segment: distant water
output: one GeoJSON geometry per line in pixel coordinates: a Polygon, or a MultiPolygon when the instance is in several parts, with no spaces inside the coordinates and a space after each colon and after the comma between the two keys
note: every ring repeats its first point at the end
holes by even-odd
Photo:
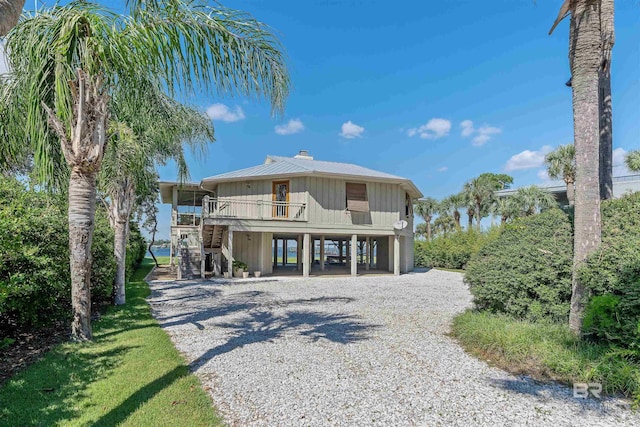
{"type": "MultiPolygon", "coordinates": [[[[170,250],[167,246],[167,248],[155,248],[153,252],[157,256],[170,256],[170,250]]],[[[288,245],[288,256],[291,258],[295,258],[296,254],[296,247],[288,245]]],[[[332,247],[327,247],[327,250],[324,252],[328,255],[337,255],[337,250],[332,247]]],[[[282,257],[282,246],[278,246],[278,257],[282,257]]],[[[319,245],[316,249],[316,254],[319,253],[319,245]]],[[[151,255],[147,252],[146,256],[150,257],[151,255]]]]}
{"type": "MultiPolygon", "coordinates": [[[[170,256],[170,248],[166,247],[168,248],[154,248],[153,251],[154,255],[157,256],[170,256]]],[[[147,254],[145,254],[149,257],[151,257],[151,255],[147,250],[147,254]]]]}

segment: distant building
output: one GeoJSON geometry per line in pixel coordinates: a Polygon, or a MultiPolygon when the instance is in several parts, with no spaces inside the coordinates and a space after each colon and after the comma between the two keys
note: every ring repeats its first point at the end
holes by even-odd
{"type": "Polygon", "coordinates": [[[179,277],[233,272],[233,260],[245,262],[250,273],[272,274],[297,272],[304,276],[324,272],[327,268],[338,272],[341,266],[347,274],[355,275],[367,271],[384,271],[398,274],[414,270],[413,200],[423,196],[413,183],[408,179],[350,164],[315,160],[306,150],[293,157],[268,156],[263,164],[206,178],[199,183],[181,184],[174,182],[160,182],[162,203],[172,203],[172,259],[177,257],[180,265],[179,277]],[[295,246],[296,263],[290,266],[287,261],[291,246],[295,246]]]}
{"type": "MultiPolygon", "coordinates": [[[[640,174],[636,175],[613,177],[613,193],[615,199],[627,193],[640,191],[640,174]]],[[[566,185],[564,181],[552,181],[536,185],[536,186],[553,194],[561,207],[569,206],[566,191],[566,185]]],[[[518,190],[518,188],[511,188],[509,189],[501,190],[494,193],[499,197],[507,197],[515,194],[518,190]]]]}

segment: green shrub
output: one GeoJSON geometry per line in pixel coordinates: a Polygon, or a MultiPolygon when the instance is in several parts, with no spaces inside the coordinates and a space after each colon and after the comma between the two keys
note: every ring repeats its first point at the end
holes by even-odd
{"type": "Polygon", "coordinates": [[[513,223],[504,225],[498,238],[485,245],[468,263],[466,269],[465,280],[469,285],[477,308],[496,313],[506,313],[518,319],[527,319],[532,320],[545,319],[565,321],[568,317],[571,288],[572,256],[572,237],[569,219],[561,210],[554,208],[537,215],[517,219],[513,223]]]}
{"type": "Polygon", "coordinates": [[[134,222],[130,222],[129,227],[129,236],[126,251],[126,280],[128,281],[132,275],[141,263],[145,256],[147,249],[146,242],[139,229],[138,224],[134,222]]]}
{"type": "MultiPolygon", "coordinates": [[[[0,330],[7,333],[15,329],[45,325],[57,320],[69,319],[71,313],[68,232],[66,198],[60,195],[53,195],[27,188],[15,178],[0,177],[0,264],[0,330]]],[[[92,247],[93,262],[91,284],[92,299],[95,304],[101,305],[111,300],[111,289],[115,271],[115,263],[113,253],[113,234],[103,211],[99,209],[96,215],[95,230],[92,247]]]]}
{"type": "Polygon", "coordinates": [[[486,233],[479,232],[475,230],[460,230],[445,236],[445,235],[435,237],[432,241],[416,241],[415,246],[415,255],[416,265],[422,267],[436,267],[454,269],[464,269],[472,256],[480,250],[480,248],[489,242],[496,239],[499,234],[499,228],[493,228],[486,233]]]}
{"type": "MultiPolygon", "coordinates": [[[[110,227],[107,214],[103,209],[97,209],[95,219],[94,234],[92,242],[92,259],[91,290],[92,304],[95,311],[107,305],[111,304],[113,297],[113,284],[116,272],[116,265],[114,253],[114,235],[113,231],[110,227]]],[[[64,267],[69,268],[68,262],[64,267]]],[[[63,237],[67,241],[67,235],[63,237]]]]}
{"type": "Polygon", "coordinates": [[[635,193],[618,199],[603,202],[602,209],[603,224],[602,233],[602,243],[599,249],[589,257],[579,272],[581,280],[594,296],[589,303],[585,312],[584,333],[591,338],[611,341],[628,348],[640,349],[640,193],[635,193]]]}

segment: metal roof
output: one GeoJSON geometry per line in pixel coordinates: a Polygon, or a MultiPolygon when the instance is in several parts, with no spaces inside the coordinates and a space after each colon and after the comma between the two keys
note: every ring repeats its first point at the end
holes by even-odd
{"type": "Polygon", "coordinates": [[[377,171],[353,164],[324,161],[274,156],[269,155],[264,164],[235,171],[228,172],[203,179],[203,181],[211,181],[224,180],[232,178],[247,178],[286,174],[298,174],[321,173],[357,176],[367,178],[377,178],[399,180],[405,180],[405,178],[382,172],[377,171]]]}
{"type": "Polygon", "coordinates": [[[203,183],[211,182],[230,181],[238,179],[252,179],[271,176],[294,175],[306,175],[310,174],[333,175],[360,178],[366,180],[372,180],[393,181],[405,183],[417,197],[421,197],[421,193],[409,179],[379,171],[374,170],[353,164],[276,156],[268,155],[264,164],[252,167],[220,174],[203,179],[203,183]]]}
{"type": "MultiPolygon", "coordinates": [[[[629,190],[636,191],[640,190],[640,175],[636,174],[637,175],[615,176],[611,179],[614,185],[614,193],[629,190]]],[[[533,185],[553,193],[562,193],[566,192],[566,185],[564,181],[560,180],[554,180],[533,185]]],[[[512,188],[495,192],[496,196],[508,196],[514,194],[522,187],[512,188]]]]}

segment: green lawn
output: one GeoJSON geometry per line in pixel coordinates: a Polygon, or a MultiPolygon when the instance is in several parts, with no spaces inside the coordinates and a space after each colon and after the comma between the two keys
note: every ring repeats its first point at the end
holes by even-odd
{"type": "Polygon", "coordinates": [[[637,353],[607,345],[580,340],[570,332],[567,325],[544,322],[531,322],[514,320],[505,316],[479,312],[468,311],[455,318],[452,327],[452,334],[467,351],[503,369],[518,374],[523,374],[544,380],[552,379],[570,385],[575,382],[600,382],[605,393],[625,395],[631,397],[640,405],[640,361],[637,353]]]}
{"type": "Polygon", "coordinates": [[[195,376],[190,374],[184,360],[174,347],[168,336],[158,325],[151,315],[149,307],[144,298],[151,292],[143,279],[150,270],[153,263],[147,258],[135,274],[127,288],[127,304],[117,308],[113,307],[99,320],[94,322],[94,343],[65,343],[52,350],[41,360],[11,379],[0,388],[0,426],[24,426],[28,425],[101,426],[201,426],[222,425],[221,419],[214,410],[210,399],[195,376]]]}

